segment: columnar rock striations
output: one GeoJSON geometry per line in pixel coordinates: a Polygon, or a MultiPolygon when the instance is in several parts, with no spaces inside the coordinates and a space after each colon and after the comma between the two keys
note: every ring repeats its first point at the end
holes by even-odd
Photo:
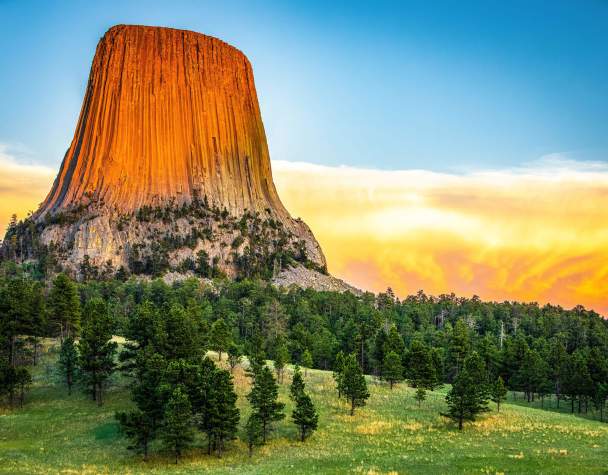
{"type": "Polygon", "coordinates": [[[96,266],[126,266],[136,250],[139,258],[150,249],[150,240],[173,240],[166,257],[170,267],[177,268],[184,259],[196,260],[196,255],[202,250],[229,274],[235,263],[270,253],[284,266],[284,260],[299,253],[301,260],[319,268],[325,268],[324,256],[310,229],[301,221],[293,219],[280,201],[272,179],[269,153],[256,92],[251,64],[242,52],[218,39],[194,32],[160,27],[118,25],[109,29],[98,44],[75,134],[50,192],[34,216],[41,245],[59,249],[75,269],[85,258],[96,266]],[[262,251],[255,247],[255,232],[276,243],[275,248],[262,251]],[[194,217],[187,214],[193,205],[209,210],[194,217]],[[188,235],[187,246],[178,246],[188,235]]]}

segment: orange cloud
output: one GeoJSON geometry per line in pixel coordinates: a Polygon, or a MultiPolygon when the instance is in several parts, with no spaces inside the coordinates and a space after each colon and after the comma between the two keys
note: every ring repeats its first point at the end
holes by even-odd
{"type": "Polygon", "coordinates": [[[42,166],[22,164],[16,161],[13,156],[9,154],[7,146],[0,143],[0,239],[4,236],[4,232],[10,220],[10,216],[15,212],[20,220],[25,217],[29,211],[35,210],[48,192],[57,171],[42,166]]]}
{"type": "MultiPolygon", "coordinates": [[[[281,198],[293,215],[302,217],[310,226],[323,247],[332,273],[362,288],[380,292],[390,286],[401,296],[421,289],[434,294],[453,292],[460,295],[478,295],[483,298],[501,300],[507,299],[557,303],[569,307],[580,303],[608,316],[608,167],[553,160],[523,169],[456,175],[417,170],[387,171],[325,166],[277,161],[273,162],[273,174],[281,198]]],[[[0,227],[4,230],[13,212],[21,218],[38,206],[50,188],[55,172],[47,167],[18,164],[0,143],[0,227]]]]}
{"type": "Polygon", "coordinates": [[[332,273],[362,288],[378,291],[390,286],[402,296],[422,289],[433,294],[454,292],[461,295],[478,295],[483,298],[501,300],[507,299],[556,303],[569,307],[580,303],[608,315],[608,204],[608,167],[597,164],[584,165],[554,158],[526,168],[460,175],[418,171],[382,171],[273,161],[274,178],[281,197],[288,209],[309,224],[325,251],[332,273]]]}

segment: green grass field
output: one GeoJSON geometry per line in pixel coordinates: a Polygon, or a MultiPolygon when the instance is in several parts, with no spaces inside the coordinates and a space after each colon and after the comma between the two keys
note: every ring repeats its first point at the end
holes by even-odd
{"type": "MultiPolygon", "coordinates": [[[[113,413],[129,406],[128,381],[117,377],[106,398],[107,404],[99,409],[79,391],[69,397],[52,370],[54,356],[50,355],[34,372],[34,383],[23,409],[3,410],[0,414],[0,473],[51,474],[225,473],[258,474],[353,473],[357,474],[532,473],[597,474],[608,473],[608,425],[593,420],[517,404],[505,404],[500,413],[490,412],[460,433],[438,413],[445,408],[445,389],[431,393],[420,409],[413,397],[415,391],[403,384],[390,391],[384,384],[370,382],[371,396],[366,406],[350,418],[346,403],[337,399],[331,372],[309,370],[306,379],[307,387],[320,413],[319,430],[305,443],[296,442],[296,430],[288,417],[279,424],[269,443],[259,449],[249,458],[245,444],[238,440],[231,443],[222,459],[204,454],[203,440],[177,464],[155,449],[150,461],[146,463],[126,449],[126,442],[118,432],[113,413]]],[[[238,367],[235,376],[243,425],[248,413],[247,402],[248,380],[238,367]]],[[[287,378],[280,392],[290,414],[287,378]]]]}

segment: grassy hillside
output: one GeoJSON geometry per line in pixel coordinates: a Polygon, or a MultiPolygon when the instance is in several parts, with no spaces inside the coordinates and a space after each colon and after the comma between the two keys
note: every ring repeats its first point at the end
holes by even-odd
{"type": "MultiPolygon", "coordinates": [[[[0,473],[57,474],[222,473],[270,474],[275,473],[356,473],[360,474],[517,473],[608,473],[608,425],[569,415],[506,403],[500,413],[489,413],[460,433],[438,413],[445,408],[444,391],[433,392],[419,409],[412,389],[401,384],[391,391],[383,384],[370,382],[371,398],[366,406],[350,417],[345,403],[337,399],[331,372],[309,370],[306,379],[307,387],[320,413],[319,430],[305,443],[296,442],[296,431],[288,416],[278,427],[269,444],[258,449],[250,460],[245,444],[238,440],[231,443],[222,459],[202,454],[205,448],[193,448],[177,466],[156,450],[148,464],[128,451],[114,420],[114,412],[130,406],[127,381],[118,377],[106,398],[107,404],[100,409],[78,391],[69,398],[53,373],[54,355],[50,354],[34,372],[34,383],[24,408],[0,412],[0,473]]],[[[245,395],[249,389],[249,382],[238,367],[235,376],[243,424],[248,413],[245,395]]],[[[291,414],[287,378],[280,392],[291,414]]]]}

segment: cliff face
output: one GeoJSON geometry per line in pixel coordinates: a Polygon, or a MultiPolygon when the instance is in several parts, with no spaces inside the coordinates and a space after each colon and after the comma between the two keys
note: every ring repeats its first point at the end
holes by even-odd
{"type": "Polygon", "coordinates": [[[279,199],[272,178],[269,154],[250,63],[243,53],[218,39],[193,32],[157,27],[119,25],[108,30],[97,46],[81,112],[73,139],[50,192],[33,218],[37,229],[27,228],[32,244],[29,258],[41,246],[59,254],[61,260],[76,270],[85,259],[94,266],[129,267],[133,263],[161,257],[167,268],[192,268],[191,262],[203,251],[227,274],[235,273],[235,267],[245,268],[250,260],[280,267],[294,258],[319,269],[325,267],[324,256],[310,229],[302,222],[291,217],[279,199]]]}
{"type": "Polygon", "coordinates": [[[53,187],[41,208],[41,214],[80,204],[89,199],[101,201],[107,206],[129,211],[174,198],[179,202],[191,200],[196,191],[234,214],[242,214],[246,209],[260,211],[270,208],[284,220],[289,216],[279,199],[272,180],[269,155],[250,63],[239,50],[217,39],[193,32],[165,28],[121,25],[111,28],[100,41],[93,62],[82,109],[74,137],[53,187]]]}

